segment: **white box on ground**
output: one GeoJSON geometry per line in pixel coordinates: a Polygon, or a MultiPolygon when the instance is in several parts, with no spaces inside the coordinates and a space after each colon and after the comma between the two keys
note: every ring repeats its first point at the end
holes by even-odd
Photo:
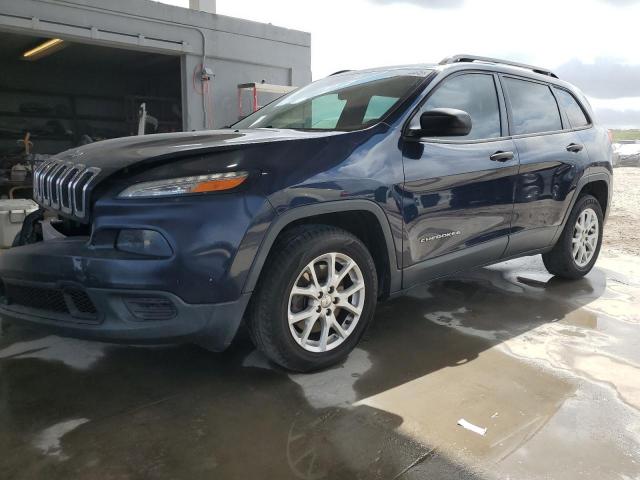
{"type": "Polygon", "coordinates": [[[0,248],[10,248],[15,237],[20,231],[25,218],[28,214],[38,209],[38,205],[33,201],[28,199],[0,199],[0,248]]]}

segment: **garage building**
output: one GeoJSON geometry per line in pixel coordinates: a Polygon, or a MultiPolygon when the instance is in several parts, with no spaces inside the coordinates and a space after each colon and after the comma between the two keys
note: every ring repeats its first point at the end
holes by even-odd
{"type": "MultiPolygon", "coordinates": [[[[215,0],[192,0],[190,9],[171,6],[148,0],[20,0],[0,0],[0,155],[5,167],[26,154],[53,154],[83,143],[138,133],[140,112],[143,103],[149,118],[145,126],[146,133],[197,130],[222,127],[238,120],[238,85],[255,82],[285,86],[299,86],[310,82],[310,34],[215,14],[215,0]]],[[[242,91],[245,112],[253,106],[251,91],[242,91]]],[[[261,102],[271,100],[267,95],[261,102]]]]}

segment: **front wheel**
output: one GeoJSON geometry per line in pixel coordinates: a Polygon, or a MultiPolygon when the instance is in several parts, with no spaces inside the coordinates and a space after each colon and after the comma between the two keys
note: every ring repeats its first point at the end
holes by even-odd
{"type": "Polygon", "coordinates": [[[293,371],[309,371],[327,367],[344,359],[359,341],[373,315],[377,298],[377,279],[375,265],[369,252],[360,240],[344,230],[329,226],[317,225],[307,225],[293,229],[278,240],[262,274],[260,283],[252,299],[248,320],[251,336],[257,348],[275,363],[293,371]]]}
{"type": "Polygon", "coordinates": [[[598,257],[602,242],[603,228],[603,216],[602,209],[597,199],[590,195],[585,195],[578,199],[571,213],[560,237],[552,250],[542,255],[543,262],[549,272],[559,277],[569,279],[578,279],[587,274],[593,267],[598,257]]]}

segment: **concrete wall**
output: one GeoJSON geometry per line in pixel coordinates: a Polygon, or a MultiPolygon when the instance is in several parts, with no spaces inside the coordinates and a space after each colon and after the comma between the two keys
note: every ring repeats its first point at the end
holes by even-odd
{"type": "Polygon", "coordinates": [[[191,130],[223,126],[237,120],[236,84],[263,80],[272,83],[300,86],[311,81],[310,56],[310,34],[230,17],[166,5],[146,0],[0,0],[0,30],[79,41],[113,47],[140,50],[180,56],[183,91],[184,130],[191,130]],[[210,96],[203,99],[201,83],[197,74],[204,60],[205,65],[213,69],[215,75],[210,85],[210,96]],[[209,121],[205,121],[205,110],[209,112],[209,121]],[[212,104],[206,105],[208,99],[212,104]]]}

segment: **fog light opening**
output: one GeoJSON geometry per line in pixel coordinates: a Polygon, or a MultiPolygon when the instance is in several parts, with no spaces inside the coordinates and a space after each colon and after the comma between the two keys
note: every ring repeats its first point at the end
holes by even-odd
{"type": "Polygon", "coordinates": [[[170,320],[176,316],[177,312],[175,305],[167,298],[158,296],[136,297],[132,296],[130,297],[125,297],[124,301],[130,313],[138,320],[147,321],[170,320]]]}
{"type": "Polygon", "coordinates": [[[124,252],[156,257],[167,257],[171,256],[173,252],[169,244],[162,234],[154,230],[138,229],[122,229],[118,234],[116,241],[116,249],[124,252]]]}

